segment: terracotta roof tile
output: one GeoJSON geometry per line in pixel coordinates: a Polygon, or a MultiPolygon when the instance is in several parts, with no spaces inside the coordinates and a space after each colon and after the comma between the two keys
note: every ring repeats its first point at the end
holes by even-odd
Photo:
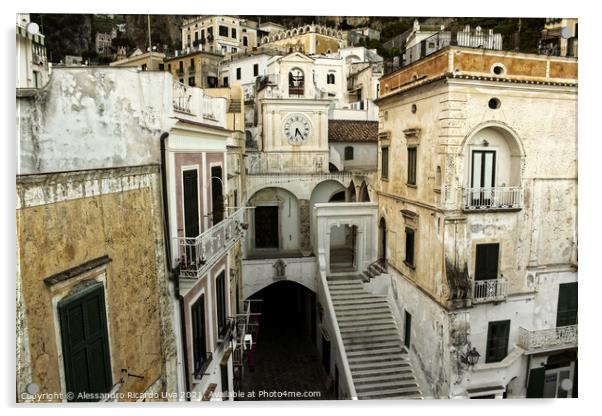
{"type": "Polygon", "coordinates": [[[328,129],[328,137],[329,141],[338,142],[378,142],[378,121],[352,120],[329,120],[328,129]]]}

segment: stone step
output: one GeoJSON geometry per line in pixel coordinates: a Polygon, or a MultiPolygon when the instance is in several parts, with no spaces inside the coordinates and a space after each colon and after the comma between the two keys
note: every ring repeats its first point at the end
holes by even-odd
{"type": "Polygon", "coordinates": [[[366,384],[370,384],[380,380],[381,381],[393,380],[414,381],[415,383],[415,378],[414,374],[412,370],[407,370],[406,372],[384,373],[381,372],[377,374],[361,375],[354,375],[353,378],[354,384],[356,388],[360,385],[366,384]]]}
{"type": "Polygon", "coordinates": [[[342,296],[363,295],[368,294],[370,293],[363,289],[347,288],[343,288],[339,289],[336,289],[330,290],[331,297],[342,296]]]}
{"type": "Polygon", "coordinates": [[[327,282],[329,287],[332,286],[336,286],[357,285],[361,285],[363,288],[363,283],[360,277],[358,276],[357,278],[341,277],[331,277],[327,278],[327,282]]]}
{"type": "Polygon", "coordinates": [[[353,327],[379,325],[391,325],[396,326],[394,321],[391,317],[386,318],[382,317],[384,318],[379,318],[359,320],[342,320],[338,322],[339,327],[340,329],[348,327],[353,327]]]}
{"type": "Polygon", "coordinates": [[[364,336],[356,334],[349,334],[345,337],[342,336],[345,347],[348,345],[357,344],[365,345],[378,344],[384,342],[399,341],[399,336],[397,332],[392,332],[385,334],[381,334],[370,336],[364,336]]]}
{"type": "Polygon", "coordinates": [[[373,304],[387,304],[386,300],[381,297],[375,296],[369,296],[367,297],[356,298],[346,299],[333,299],[333,303],[336,310],[336,306],[352,305],[373,304]]]}
{"type": "Polygon", "coordinates": [[[388,305],[386,301],[374,301],[370,303],[364,303],[356,304],[354,303],[337,305],[337,304],[333,305],[336,312],[341,311],[355,310],[364,309],[379,309],[388,308],[388,305]]]}
{"type": "Polygon", "coordinates": [[[376,325],[366,326],[348,326],[339,328],[342,336],[349,335],[351,336],[359,334],[364,334],[364,336],[368,336],[375,335],[382,331],[389,331],[397,329],[393,323],[376,325]]]}
{"type": "Polygon", "coordinates": [[[366,399],[389,398],[393,399],[396,398],[408,398],[414,396],[417,398],[421,398],[421,394],[420,390],[414,387],[409,387],[407,388],[394,388],[385,390],[377,391],[362,392],[360,395],[358,392],[358,399],[366,399]]]}
{"type": "Polygon", "coordinates": [[[358,394],[367,392],[389,390],[395,388],[413,388],[418,390],[418,385],[414,381],[394,380],[389,380],[387,381],[377,381],[372,383],[360,384],[356,384],[355,387],[358,394]]]}
{"type": "Polygon", "coordinates": [[[339,324],[343,323],[352,322],[371,322],[379,320],[385,320],[385,319],[389,320],[393,319],[389,311],[381,313],[362,314],[350,315],[345,315],[338,318],[337,320],[339,324]]]}
{"type": "Polygon", "coordinates": [[[348,361],[350,364],[363,363],[373,363],[390,362],[397,361],[408,362],[407,358],[402,355],[402,354],[398,352],[396,353],[392,353],[377,355],[356,356],[350,357],[348,355],[348,361]]]}
{"type": "Polygon", "coordinates": [[[333,300],[352,299],[356,299],[371,298],[376,297],[376,298],[380,297],[378,296],[366,291],[359,291],[357,292],[335,292],[331,293],[331,297],[333,300]]]}
{"type": "Polygon", "coordinates": [[[353,380],[369,379],[386,376],[393,375],[401,377],[401,376],[414,375],[413,371],[409,365],[405,366],[384,368],[366,369],[351,371],[353,380]]]}
{"type": "Polygon", "coordinates": [[[349,355],[349,352],[364,351],[368,353],[369,351],[383,349],[391,348],[395,348],[400,350],[404,353],[399,340],[395,339],[391,341],[382,341],[370,344],[351,344],[345,345],[345,349],[348,353],[346,354],[349,355]]]}
{"type": "Polygon", "coordinates": [[[403,354],[402,350],[400,346],[393,346],[391,347],[378,348],[370,349],[360,349],[347,351],[346,348],[346,354],[348,358],[359,357],[376,356],[393,353],[398,354],[403,354]]]}
{"type": "Polygon", "coordinates": [[[349,365],[352,371],[355,370],[366,370],[388,368],[404,366],[409,367],[410,365],[409,361],[400,358],[395,360],[372,362],[350,362],[349,365]]]}
{"type": "Polygon", "coordinates": [[[363,316],[381,314],[391,314],[390,308],[386,305],[381,305],[380,307],[366,308],[356,308],[358,309],[349,308],[341,309],[337,311],[337,318],[340,318],[353,315],[356,316],[358,315],[363,316]]]}

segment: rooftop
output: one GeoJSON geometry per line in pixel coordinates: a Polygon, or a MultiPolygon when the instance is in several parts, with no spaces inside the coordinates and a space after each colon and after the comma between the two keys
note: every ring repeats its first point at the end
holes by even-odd
{"type": "Polygon", "coordinates": [[[328,127],[328,140],[334,142],[378,142],[378,121],[352,120],[329,120],[328,127]]]}
{"type": "Polygon", "coordinates": [[[505,82],[556,85],[577,85],[578,75],[578,62],[576,58],[557,57],[535,54],[455,46],[448,46],[411,64],[383,76],[380,81],[381,100],[391,95],[399,93],[442,78],[458,78],[505,82]]]}

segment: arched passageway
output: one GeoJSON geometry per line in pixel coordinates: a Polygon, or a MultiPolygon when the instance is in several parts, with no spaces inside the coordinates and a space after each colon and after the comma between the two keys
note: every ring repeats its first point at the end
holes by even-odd
{"type": "Polygon", "coordinates": [[[242,385],[245,396],[242,400],[294,400],[333,399],[332,395],[325,386],[326,374],[316,344],[316,338],[321,336],[319,331],[315,293],[300,284],[289,281],[278,281],[254,294],[251,298],[262,299],[262,312],[254,357],[254,370],[246,369],[242,385]],[[299,392],[306,397],[290,397],[292,392],[299,392]]]}

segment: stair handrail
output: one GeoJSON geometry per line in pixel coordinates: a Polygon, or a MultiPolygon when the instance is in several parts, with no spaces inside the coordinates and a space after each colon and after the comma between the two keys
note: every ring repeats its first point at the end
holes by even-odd
{"type": "MultiPolygon", "coordinates": [[[[334,310],[332,298],[331,298],[325,271],[320,266],[320,271],[319,286],[323,293],[326,303],[327,313],[324,314],[329,321],[330,325],[333,329],[337,345],[337,349],[340,360],[343,366],[343,372],[345,376],[347,387],[352,400],[358,400],[349,364],[344,345],[334,310]]],[[[325,265],[323,255],[319,255],[320,263],[325,265]]]]}

